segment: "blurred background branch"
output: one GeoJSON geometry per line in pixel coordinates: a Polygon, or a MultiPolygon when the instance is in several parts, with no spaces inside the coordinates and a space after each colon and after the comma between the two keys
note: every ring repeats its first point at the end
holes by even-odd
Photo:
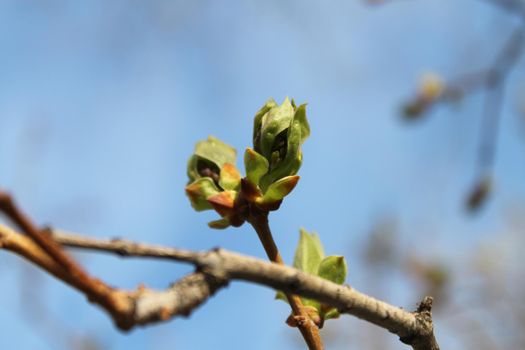
{"type": "Polygon", "coordinates": [[[422,77],[419,89],[414,97],[403,106],[403,116],[408,120],[414,120],[422,117],[438,104],[455,103],[480,90],[485,92],[485,98],[479,142],[477,177],[465,201],[467,210],[475,211],[483,205],[493,189],[493,172],[496,150],[500,128],[502,109],[505,97],[505,88],[510,74],[522,56],[525,43],[525,4],[518,0],[486,0],[523,17],[523,22],[511,33],[491,64],[488,68],[473,72],[466,73],[460,76],[443,81],[439,75],[433,74],[428,74],[422,77]]]}

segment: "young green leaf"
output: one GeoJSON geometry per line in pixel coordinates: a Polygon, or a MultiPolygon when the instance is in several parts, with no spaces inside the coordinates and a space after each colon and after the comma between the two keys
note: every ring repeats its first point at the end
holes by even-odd
{"type": "Polygon", "coordinates": [[[219,184],[223,189],[228,190],[237,190],[240,184],[241,176],[238,170],[233,164],[229,163],[224,163],[220,171],[220,175],[219,184]]]}
{"type": "Polygon", "coordinates": [[[296,249],[293,266],[307,273],[316,275],[318,270],[319,265],[324,256],[323,248],[318,236],[316,233],[309,234],[306,230],[302,229],[300,231],[300,237],[298,245],[296,249]]]}
{"type": "Polygon", "coordinates": [[[223,218],[221,219],[212,221],[208,223],[208,225],[210,228],[217,229],[224,229],[230,226],[230,223],[228,219],[227,218],[223,218]]]}
{"type": "Polygon", "coordinates": [[[306,104],[301,104],[297,109],[296,107],[293,123],[297,123],[300,126],[301,130],[301,145],[310,135],[310,127],[307,119],[306,112],[306,104]]]}
{"type": "Polygon", "coordinates": [[[260,201],[260,202],[265,204],[272,203],[276,202],[281,200],[292,191],[295,187],[300,178],[297,174],[292,176],[288,176],[280,179],[270,185],[267,190],[264,194],[260,201]]]}
{"type": "Polygon", "coordinates": [[[266,174],[269,168],[268,160],[258,153],[251,148],[247,148],[244,156],[244,160],[246,172],[246,176],[253,184],[258,185],[261,177],[266,174]]]}
{"type": "Polygon", "coordinates": [[[213,209],[212,205],[207,200],[208,197],[218,194],[219,190],[212,179],[208,177],[203,177],[186,186],[185,190],[190,200],[192,206],[195,210],[200,211],[211,209],[213,209]]]}
{"type": "Polygon", "coordinates": [[[207,140],[200,141],[196,144],[194,154],[189,158],[187,172],[190,183],[202,177],[210,177],[217,181],[218,179],[219,171],[225,163],[235,164],[236,160],[236,150],[232,147],[218,139],[210,135],[207,140]]]}
{"type": "Polygon", "coordinates": [[[325,320],[339,318],[340,314],[337,309],[332,307],[323,313],[321,313],[321,317],[325,320]]]}
{"type": "Polygon", "coordinates": [[[319,265],[317,273],[319,277],[326,279],[333,282],[337,284],[343,284],[345,280],[347,271],[347,265],[344,256],[329,256],[324,258],[319,265]]]}
{"type": "Polygon", "coordinates": [[[198,156],[209,160],[215,163],[220,168],[226,163],[235,164],[236,160],[236,152],[235,148],[234,148],[215,137],[210,135],[206,140],[198,142],[195,148],[194,154],[198,156]]]}
{"type": "MultiPolygon", "coordinates": [[[[293,265],[294,267],[307,273],[317,275],[318,267],[324,256],[323,248],[318,236],[316,233],[309,234],[306,230],[300,228],[300,235],[298,244],[296,248],[293,265]]],[[[302,298],[303,304],[319,308],[319,303],[313,300],[302,298]]],[[[288,302],[283,292],[277,292],[276,298],[288,302]]]]}
{"type": "Polygon", "coordinates": [[[277,291],[276,296],[275,294],[275,299],[277,300],[281,300],[287,303],[288,303],[288,300],[284,292],[280,291],[277,291]]]}
{"type": "Polygon", "coordinates": [[[253,142],[255,150],[259,151],[260,150],[258,145],[260,144],[262,119],[264,119],[263,118],[269,110],[277,106],[277,104],[273,98],[270,98],[260,110],[256,113],[254,117],[253,138],[253,142]]]}

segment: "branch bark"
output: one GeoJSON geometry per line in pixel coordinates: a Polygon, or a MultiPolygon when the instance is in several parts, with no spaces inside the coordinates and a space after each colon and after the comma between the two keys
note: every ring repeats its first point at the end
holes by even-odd
{"type": "MultiPolygon", "coordinates": [[[[52,231],[52,237],[56,242],[69,247],[96,250],[128,257],[147,257],[189,263],[197,267],[197,271],[185,277],[163,292],[140,288],[136,291],[116,290],[122,298],[127,298],[133,306],[126,312],[127,324],[142,325],[167,319],[177,316],[188,316],[195,308],[203,303],[218,290],[234,280],[251,282],[289,293],[317,300],[336,307],[340,312],[355,316],[385,329],[399,336],[400,340],[418,350],[439,350],[434,334],[431,314],[432,298],[428,297],[423,300],[416,311],[410,312],[364,294],[349,286],[341,286],[315,276],[309,275],[291,267],[276,264],[220,249],[199,252],[139,243],[120,239],[94,239],[62,231],[52,231]]],[[[67,278],[54,268],[56,264],[46,257],[44,252],[28,238],[12,230],[6,226],[0,224],[0,246],[16,253],[40,266],[68,284],[67,278]]]]}
{"type": "MultiPolygon", "coordinates": [[[[159,291],[140,286],[135,290],[129,291],[111,288],[110,298],[121,307],[117,310],[103,303],[99,303],[97,299],[93,299],[91,294],[83,289],[82,285],[68,273],[37,244],[28,237],[0,223],[0,249],[8,250],[31,262],[70,286],[78,290],[87,296],[89,301],[96,303],[104,309],[112,318],[119,329],[126,331],[138,325],[143,325],[166,320],[176,316],[189,316],[193,310],[203,303],[219,289],[227,285],[227,280],[218,278],[213,275],[200,272],[195,272],[184,277],[165,290],[159,291]]],[[[187,252],[180,250],[176,255],[171,254],[171,259],[193,261],[197,253],[187,252]]],[[[117,252],[119,248],[114,243],[93,241],[91,245],[98,246],[103,250],[117,252]],[[109,243],[114,249],[102,249],[109,243]]],[[[123,248],[136,256],[148,256],[140,254],[141,250],[140,245],[134,244],[137,248],[123,248]]],[[[147,246],[145,251],[155,252],[156,257],[162,254],[162,248],[147,246]]],[[[78,237],[73,237],[79,244],[86,243],[90,239],[78,237]]],[[[85,248],[90,248],[88,243],[85,248]]]]}

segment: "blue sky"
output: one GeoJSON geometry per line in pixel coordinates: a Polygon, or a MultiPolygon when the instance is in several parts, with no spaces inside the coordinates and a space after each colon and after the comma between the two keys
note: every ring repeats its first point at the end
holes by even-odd
{"type": "MultiPolygon", "coordinates": [[[[516,88],[524,76],[518,67],[509,82],[495,170],[497,190],[486,207],[476,216],[466,215],[461,204],[476,175],[476,158],[483,94],[473,95],[456,108],[441,107],[417,125],[405,125],[398,114],[400,103],[413,92],[419,75],[433,70],[445,77],[488,65],[517,21],[482,1],[397,1],[385,6],[369,6],[359,1],[269,1],[265,2],[205,1],[0,1],[0,185],[13,193],[26,210],[39,222],[100,237],[115,236],[194,249],[207,249],[217,246],[264,258],[255,234],[247,227],[212,232],[206,225],[216,214],[193,212],[184,194],[186,162],[196,142],[212,134],[236,147],[240,154],[250,145],[252,116],[270,96],[281,101],[286,95],[307,103],[312,134],[305,144],[301,182],[279,211],[271,215],[271,224],[285,260],[291,262],[300,227],[319,232],[328,254],[345,254],[349,264],[349,283],[366,292],[366,268],[357,256],[374,221],[386,213],[398,217],[405,242],[416,247],[419,242],[431,242],[432,253],[454,260],[504,227],[502,211],[525,196],[524,128],[516,113],[516,88]]],[[[54,316],[77,334],[96,334],[110,349],[237,349],[300,348],[297,332],[284,326],[288,306],[273,300],[273,290],[235,282],[187,319],[181,319],[123,334],[114,329],[105,315],[76,292],[19,264],[18,258],[1,253],[0,282],[4,291],[0,304],[1,348],[54,349],[58,346],[34,330],[20,302],[19,287],[22,273],[38,278],[38,293],[54,316]]],[[[161,289],[192,269],[188,266],[77,253],[88,270],[122,288],[134,288],[140,281],[161,289]]],[[[420,297],[400,286],[395,293],[378,297],[410,309],[420,297]]],[[[350,334],[357,321],[347,317],[326,325],[350,334]]],[[[392,336],[392,349],[402,348],[392,336]]]]}

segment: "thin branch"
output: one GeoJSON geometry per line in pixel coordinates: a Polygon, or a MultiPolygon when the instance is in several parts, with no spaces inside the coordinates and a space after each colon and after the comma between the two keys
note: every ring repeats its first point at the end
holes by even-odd
{"type": "MultiPolygon", "coordinates": [[[[146,257],[190,263],[198,267],[199,271],[215,276],[217,280],[241,280],[263,285],[290,293],[317,300],[335,307],[342,313],[353,315],[386,329],[396,334],[406,343],[411,345],[415,349],[439,349],[432,330],[431,310],[431,298],[425,298],[423,305],[420,310],[413,313],[391,305],[361,293],[351,287],[338,285],[318,277],[306,274],[294,268],[265,262],[261,260],[222,250],[215,250],[207,252],[196,252],[154,245],[143,244],[121,239],[95,239],[59,230],[53,230],[53,237],[58,243],[71,247],[112,253],[125,257],[146,257]]],[[[0,224],[0,238],[4,229],[0,224]]]]}
{"type": "MultiPolygon", "coordinates": [[[[438,104],[443,103],[455,102],[464,96],[482,90],[486,92],[485,103],[483,111],[478,157],[478,178],[466,199],[466,207],[472,211],[478,209],[486,200],[491,190],[492,179],[491,175],[494,165],[504,97],[505,85],[512,70],[518,63],[523,54],[525,43],[525,22],[522,22],[509,36],[492,63],[488,68],[468,73],[449,80],[444,84],[434,78],[429,85],[423,85],[417,95],[410,100],[404,107],[404,116],[408,121],[419,118],[438,104]]],[[[518,10],[525,21],[525,4],[512,0],[507,1],[495,0],[489,0],[493,3],[506,9],[518,10]]]]}
{"type": "MultiPolygon", "coordinates": [[[[301,300],[301,298],[293,294],[287,293],[285,295],[291,307],[295,322],[310,350],[321,350],[324,348],[320,337],[318,327],[313,321],[307,312],[301,300]]],[[[280,265],[284,265],[284,262],[274,241],[268,222],[268,212],[256,212],[250,216],[249,221],[258,235],[268,257],[271,261],[280,265]]]]}
{"type": "Polygon", "coordinates": [[[509,36],[505,44],[497,55],[493,63],[486,69],[470,72],[451,79],[445,84],[445,88],[439,99],[431,102],[436,103],[441,101],[446,102],[457,100],[457,98],[484,89],[490,89],[505,82],[507,76],[514,67],[520,58],[523,52],[523,46],[525,43],[525,30],[522,26],[518,26],[509,36]]]}
{"type": "MultiPolygon", "coordinates": [[[[46,266],[52,268],[51,273],[60,277],[83,292],[90,300],[100,305],[111,313],[118,324],[123,319],[118,316],[130,307],[127,300],[119,297],[112,288],[103,282],[90,276],[87,272],[64,252],[61,247],[35,225],[29,217],[22,212],[8,193],[0,190],[0,210],[29,236],[34,244],[40,248],[42,252],[40,252],[41,258],[46,260],[46,266]]],[[[119,324],[120,328],[126,328],[127,324],[119,324]]]]}
{"type": "MultiPolygon", "coordinates": [[[[87,237],[71,232],[63,230],[51,229],[48,232],[56,242],[64,246],[83,249],[93,250],[108,253],[116,254],[122,257],[139,257],[152,258],[164,260],[192,263],[195,262],[199,253],[187,250],[173,248],[157,245],[139,243],[129,240],[119,238],[109,239],[98,239],[87,237]]],[[[0,229],[3,227],[0,224],[0,229]]]]}
{"type": "MultiPolygon", "coordinates": [[[[165,290],[161,291],[152,290],[142,286],[133,291],[113,289],[111,298],[123,306],[118,313],[104,304],[100,304],[112,317],[119,328],[123,330],[128,330],[135,326],[166,320],[179,315],[188,316],[195,308],[203,303],[220,288],[226,285],[226,281],[202,272],[196,272],[186,276],[165,290]]],[[[84,293],[82,286],[78,284],[78,280],[73,278],[39,246],[28,237],[15,231],[8,227],[0,224],[0,248],[13,252],[36,265],[72,287],[84,293]]],[[[202,253],[180,251],[172,250],[171,259],[182,261],[194,262],[202,253]]],[[[164,253],[156,247],[151,246],[145,248],[152,256],[159,257],[164,253]]],[[[109,242],[94,242],[93,245],[105,246],[109,242]]],[[[118,246],[113,245],[114,249],[106,251],[118,252],[118,246]]],[[[147,256],[138,254],[142,249],[136,250],[129,248],[140,256],[147,256]]],[[[88,241],[81,237],[80,241],[88,241]]]]}
{"type": "Polygon", "coordinates": [[[525,20],[525,5],[523,1],[517,0],[483,0],[490,3],[492,3],[491,4],[500,8],[510,13],[518,16],[525,20]]]}
{"type": "Polygon", "coordinates": [[[482,129],[481,144],[479,154],[481,171],[485,172],[493,167],[496,149],[502,107],[504,94],[504,88],[507,77],[511,70],[516,64],[521,56],[525,39],[525,30],[520,27],[512,33],[491,67],[487,73],[486,78],[486,86],[488,94],[485,101],[484,116],[484,123],[482,129]]]}

